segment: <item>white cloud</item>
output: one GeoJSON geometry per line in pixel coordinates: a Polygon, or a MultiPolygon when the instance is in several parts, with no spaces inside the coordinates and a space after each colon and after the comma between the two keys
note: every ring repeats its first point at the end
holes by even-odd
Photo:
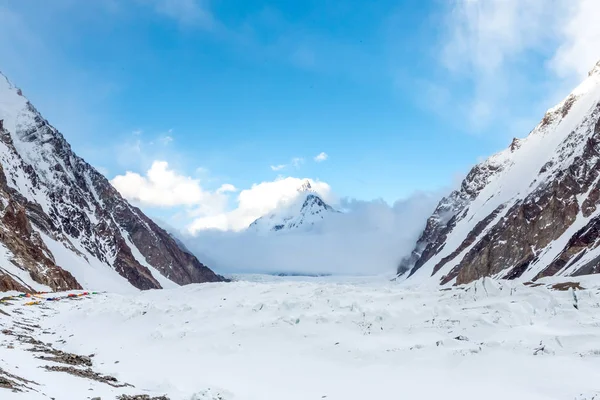
{"type": "Polygon", "coordinates": [[[259,183],[240,191],[231,184],[223,184],[213,192],[202,189],[199,180],[174,172],[165,161],[155,161],[145,175],[129,172],[114,179],[111,183],[128,199],[150,207],[185,207],[179,216],[193,221],[186,227],[187,232],[194,235],[186,237],[186,245],[202,259],[211,259],[211,265],[223,271],[241,272],[348,273],[374,273],[393,272],[402,256],[410,251],[428,216],[435,206],[438,196],[421,194],[391,206],[382,201],[365,202],[344,200],[338,201],[327,183],[314,180],[289,177],[259,183]],[[285,208],[298,197],[298,189],[308,180],[315,191],[326,201],[344,212],[332,215],[316,233],[297,233],[264,236],[245,229],[255,220],[280,208],[285,208]],[[226,207],[233,199],[236,204],[232,210],[226,207]]]}
{"type": "Polygon", "coordinates": [[[169,208],[184,207],[184,211],[177,214],[177,218],[192,219],[187,228],[191,233],[209,229],[215,229],[225,231],[239,231],[245,229],[256,219],[278,208],[284,206],[296,198],[300,186],[307,180],[311,183],[312,189],[328,201],[334,201],[334,197],[328,184],[319,181],[289,177],[252,185],[249,189],[239,191],[234,185],[226,183],[213,191],[203,189],[198,179],[179,174],[170,168],[166,161],[154,161],[145,175],[129,171],[114,178],[111,183],[125,198],[141,206],[169,208]],[[228,210],[228,205],[233,200],[236,204],[234,209],[228,210]]]}
{"type": "Polygon", "coordinates": [[[447,17],[447,33],[443,40],[442,61],[445,68],[468,84],[466,92],[462,87],[461,98],[451,98],[444,108],[456,108],[476,130],[487,127],[491,122],[530,118],[541,110],[529,110],[528,114],[512,105],[511,97],[515,92],[538,93],[541,108],[547,108],[564,95],[566,87],[572,88],[600,57],[600,52],[596,44],[600,38],[600,27],[595,17],[600,14],[600,3],[596,0],[458,0],[451,3],[447,17]],[[546,71],[540,70],[537,75],[547,72],[557,75],[556,83],[531,81],[532,68],[539,64],[541,58],[550,68],[546,71]],[[544,84],[553,86],[548,89],[544,84]]]}
{"type": "Polygon", "coordinates": [[[313,190],[321,195],[325,199],[329,200],[334,199],[330,186],[326,183],[309,179],[288,177],[269,182],[264,182],[252,185],[250,189],[242,190],[237,197],[237,207],[230,211],[219,214],[206,215],[195,220],[188,226],[188,230],[192,233],[207,229],[213,229],[239,231],[245,229],[256,219],[286,204],[297,196],[299,187],[307,180],[311,183],[313,190]]]}
{"type": "Polygon", "coordinates": [[[321,152],[321,153],[314,157],[314,161],[317,162],[322,162],[328,159],[328,157],[327,153],[323,152],[321,152]]]}
{"type": "Polygon", "coordinates": [[[578,77],[583,77],[594,64],[600,60],[600,48],[597,43],[600,43],[600,25],[597,18],[600,14],[600,2],[597,0],[574,0],[569,2],[569,10],[567,13],[567,21],[560,26],[559,30],[562,43],[558,48],[551,62],[552,67],[561,76],[568,76],[575,73],[578,77]]]}
{"type": "Polygon", "coordinates": [[[179,174],[169,168],[168,163],[164,161],[155,161],[147,172],[145,176],[129,171],[122,175],[117,176],[110,182],[124,197],[133,202],[138,203],[143,206],[158,207],[172,207],[183,206],[194,207],[202,215],[224,212],[227,202],[227,196],[222,194],[235,188],[231,185],[224,185],[214,193],[204,190],[201,186],[199,180],[179,174]]]}
{"type": "Polygon", "coordinates": [[[548,7],[546,1],[536,0],[459,0],[454,2],[448,14],[448,32],[443,46],[442,61],[445,67],[459,78],[465,80],[469,88],[463,99],[452,99],[452,106],[460,108],[460,112],[473,129],[478,130],[486,127],[498,118],[502,119],[510,106],[507,100],[511,93],[511,88],[516,88],[524,72],[519,69],[518,64],[528,56],[541,50],[544,44],[551,40],[557,15],[553,14],[552,7],[548,7]]]}
{"type": "Polygon", "coordinates": [[[546,29],[554,24],[553,7],[548,7],[547,0],[459,0],[454,2],[449,15],[449,40],[446,44],[443,55],[443,60],[449,68],[455,70],[462,69],[480,74],[490,74],[499,70],[514,57],[527,50],[535,49],[541,44],[541,40],[552,32],[546,29]]]}
{"type": "Polygon", "coordinates": [[[285,169],[287,165],[285,164],[281,164],[279,165],[272,165],[270,166],[271,170],[275,171],[279,171],[285,169]]]}
{"type": "MultiPolygon", "coordinates": [[[[212,262],[211,266],[225,272],[288,273],[316,274],[321,273],[344,274],[371,274],[386,273],[393,274],[401,258],[412,250],[415,242],[425,225],[426,219],[434,209],[439,198],[438,194],[417,194],[392,206],[377,200],[369,202],[350,200],[344,200],[339,205],[347,212],[331,215],[318,232],[295,232],[262,236],[249,231],[235,232],[200,231],[194,236],[182,236],[186,246],[200,257],[208,257],[212,262]]],[[[228,223],[223,215],[204,222],[217,226],[228,223]]]]}
{"type": "Polygon", "coordinates": [[[237,188],[233,185],[229,184],[224,184],[219,187],[216,192],[219,193],[233,192],[237,192],[237,188]]]}

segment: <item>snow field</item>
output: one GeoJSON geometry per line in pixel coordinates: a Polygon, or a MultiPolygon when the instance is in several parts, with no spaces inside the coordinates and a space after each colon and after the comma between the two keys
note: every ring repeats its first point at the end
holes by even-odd
{"type": "Polygon", "coordinates": [[[88,301],[57,303],[55,316],[39,320],[42,328],[56,332],[67,343],[55,345],[60,349],[80,354],[95,353],[96,370],[132,384],[143,393],[166,393],[173,399],[222,398],[226,400],[295,400],[326,399],[330,400],[401,399],[567,399],[591,400],[600,390],[600,283],[596,278],[582,284],[587,290],[577,292],[577,310],[572,291],[558,291],[486,279],[463,288],[448,290],[417,290],[394,283],[333,283],[331,279],[310,281],[238,282],[227,284],[206,284],[128,295],[110,294],[92,297],[88,301]]]}

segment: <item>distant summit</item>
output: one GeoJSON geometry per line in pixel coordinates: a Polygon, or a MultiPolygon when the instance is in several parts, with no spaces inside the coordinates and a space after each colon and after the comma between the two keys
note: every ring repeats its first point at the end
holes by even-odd
{"type": "Polygon", "coordinates": [[[309,180],[305,180],[300,186],[297,190],[299,191],[297,192],[307,192],[311,191],[312,193],[313,189],[312,186],[309,180]]]}
{"type": "Polygon", "coordinates": [[[320,223],[331,214],[339,212],[326,203],[313,189],[309,180],[305,180],[298,188],[298,196],[287,205],[255,220],[249,227],[248,230],[260,233],[275,232],[298,231],[310,231],[317,228],[320,223]]]}

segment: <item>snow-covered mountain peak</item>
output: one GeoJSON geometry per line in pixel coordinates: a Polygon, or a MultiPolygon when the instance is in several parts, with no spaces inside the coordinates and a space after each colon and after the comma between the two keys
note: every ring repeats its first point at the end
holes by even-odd
{"type": "Polygon", "coordinates": [[[289,202],[270,213],[257,219],[249,226],[249,230],[258,233],[278,232],[293,231],[309,231],[317,229],[320,223],[329,215],[338,212],[324,201],[315,191],[311,190],[311,184],[307,181],[300,187],[304,190],[298,190],[298,196],[289,202]]]}
{"type": "Polygon", "coordinates": [[[304,201],[300,210],[300,214],[305,214],[309,213],[313,214],[317,214],[323,211],[336,211],[324,201],[315,193],[307,193],[305,197],[304,201]]]}

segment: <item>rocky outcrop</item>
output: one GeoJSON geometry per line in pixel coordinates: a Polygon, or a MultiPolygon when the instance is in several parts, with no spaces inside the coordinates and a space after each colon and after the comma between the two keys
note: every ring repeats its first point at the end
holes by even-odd
{"type": "Polygon", "coordinates": [[[598,205],[600,195],[600,67],[596,66],[586,81],[557,106],[548,111],[538,126],[524,140],[514,139],[509,148],[474,167],[462,183],[461,188],[443,200],[430,218],[412,254],[401,262],[397,273],[406,276],[417,276],[421,279],[436,279],[443,284],[449,283],[462,284],[487,276],[509,279],[534,279],[555,274],[574,275],[600,272],[600,250],[598,238],[600,219],[598,205]]]}
{"type": "MultiPolygon", "coordinates": [[[[34,281],[45,285],[54,290],[82,289],[80,285],[70,273],[57,266],[50,252],[37,232],[33,229],[26,212],[26,200],[21,197],[8,187],[2,166],[0,164],[0,242],[12,255],[11,263],[17,268],[27,271],[34,281]]],[[[17,290],[31,292],[32,288],[14,276],[6,272],[0,272],[3,276],[0,280],[0,291],[11,290],[17,290]]]]}
{"type": "Polygon", "coordinates": [[[11,275],[8,268],[2,269],[2,262],[8,262],[28,273],[32,280],[56,290],[76,289],[94,282],[79,282],[73,277],[86,268],[104,269],[106,274],[114,274],[116,279],[125,279],[138,289],[161,289],[157,273],[179,284],[214,282],[224,280],[201,263],[189,252],[179,247],[173,238],[136,208],[130,205],[102,175],[72,151],[70,146],[61,134],[45,120],[21,92],[0,75],[0,96],[3,105],[0,109],[0,194],[2,199],[0,244],[7,248],[7,259],[3,261],[0,256],[0,274],[7,283],[10,278],[23,287],[28,288],[26,283],[11,275]],[[48,248],[59,249],[55,254],[48,248]]]}
{"type": "Polygon", "coordinates": [[[12,276],[3,271],[0,271],[0,292],[9,291],[30,292],[34,291],[29,287],[24,285],[19,282],[12,276]]]}

